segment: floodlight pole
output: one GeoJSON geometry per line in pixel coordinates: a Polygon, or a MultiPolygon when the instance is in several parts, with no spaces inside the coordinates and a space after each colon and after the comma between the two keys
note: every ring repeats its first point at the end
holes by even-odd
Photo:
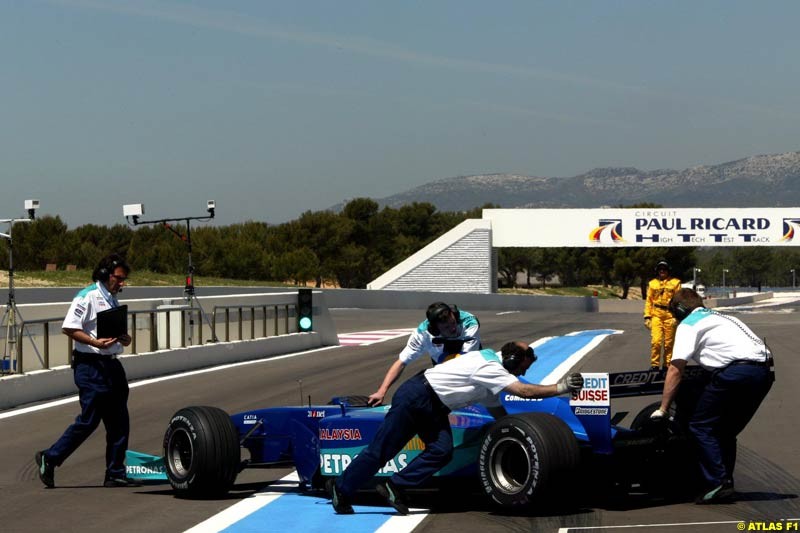
{"type": "MultiPolygon", "coordinates": [[[[138,216],[132,216],[129,221],[135,226],[145,224],[159,224],[174,234],[179,238],[186,243],[188,258],[187,273],[184,290],[184,299],[189,303],[190,309],[194,309],[194,303],[198,307],[202,317],[206,322],[211,332],[211,337],[213,342],[219,342],[212,324],[195,294],[195,287],[193,282],[194,276],[194,268],[192,258],[192,253],[191,230],[190,221],[207,221],[214,218],[214,209],[210,207],[208,216],[195,217],[170,218],[154,220],[139,220],[138,216]],[[184,235],[169,223],[185,222],[186,226],[186,234],[184,235]]],[[[191,345],[194,326],[194,315],[190,310],[189,315],[189,341],[191,345]]]]}

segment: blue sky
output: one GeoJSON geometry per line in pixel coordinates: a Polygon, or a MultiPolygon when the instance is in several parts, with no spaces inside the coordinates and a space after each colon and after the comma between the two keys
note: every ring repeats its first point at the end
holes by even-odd
{"type": "Polygon", "coordinates": [[[646,170],[720,163],[752,155],[800,150],[800,31],[800,3],[793,1],[433,1],[351,1],[6,0],[0,4],[0,218],[21,217],[25,198],[40,198],[43,214],[59,215],[69,226],[123,223],[123,203],[145,203],[147,219],[203,215],[207,199],[216,199],[218,225],[254,220],[278,223],[358,196],[383,197],[438,179],[467,174],[506,172],[537,176],[572,176],[599,166],[634,166],[646,170]]]}

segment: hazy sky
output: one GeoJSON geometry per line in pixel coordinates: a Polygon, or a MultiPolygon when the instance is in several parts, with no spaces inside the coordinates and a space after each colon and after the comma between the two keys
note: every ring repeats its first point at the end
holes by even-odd
{"type": "Polygon", "coordinates": [[[358,196],[384,197],[436,179],[468,174],[506,172],[537,176],[572,176],[599,166],[634,166],[646,170],[720,163],[752,155],[800,150],[800,1],[487,1],[119,0],[0,0],[0,218],[22,217],[25,198],[40,198],[43,214],[58,215],[70,226],[123,223],[123,203],[145,203],[146,219],[203,215],[208,198],[216,200],[218,225],[253,220],[280,223],[358,196]]]}

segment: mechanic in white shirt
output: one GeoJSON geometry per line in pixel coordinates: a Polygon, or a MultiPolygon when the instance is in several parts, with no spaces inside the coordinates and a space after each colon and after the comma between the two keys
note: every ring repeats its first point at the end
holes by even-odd
{"type": "Polygon", "coordinates": [[[138,486],[139,484],[126,477],[125,460],[129,437],[129,416],[127,405],[129,389],[124,369],[117,357],[131,341],[131,337],[126,334],[116,338],[97,338],[97,313],[119,306],[116,296],[126,281],[131,269],[123,258],[115,253],[101,260],[92,277],[94,283],[81,290],[73,300],[62,325],[62,332],[74,341],[72,364],[75,384],[78,388],[81,411],[75,421],[51,447],[34,455],[40,480],[49,488],[54,487],[54,469],[60,465],[90,436],[102,421],[106,430],[106,462],[104,487],[138,486]]]}
{"type": "Polygon", "coordinates": [[[700,466],[708,488],[695,502],[701,504],[728,502],[734,497],[733,474],[736,457],[737,436],[752,418],[771,387],[774,378],[772,354],[764,342],[755,335],[746,325],[736,318],[705,308],[701,297],[692,289],[684,288],[675,293],[670,303],[670,310],[678,321],[671,365],[668,369],[660,408],[650,416],[654,419],[664,418],[675,397],[688,361],[692,360],[711,373],[710,380],[704,387],[689,420],[689,428],[698,447],[700,466]]]}
{"type": "Polygon", "coordinates": [[[556,384],[548,385],[529,384],[518,380],[536,359],[533,349],[523,342],[509,342],[502,347],[500,355],[489,349],[470,352],[428,369],[404,382],[394,395],[391,407],[372,441],[347,467],[341,476],[328,482],[328,487],[334,509],[338,514],[352,514],[353,510],[350,501],[353,494],[374,476],[376,472],[401,450],[414,435],[418,435],[425,445],[424,451],[404,468],[385,481],[378,484],[376,489],[400,514],[408,514],[408,507],[402,492],[403,488],[418,485],[436,473],[452,459],[453,439],[448,416],[451,411],[476,403],[484,404],[495,419],[506,414],[499,397],[502,390],[523,398],[543,398],[580,390],[583,386],[583,377],[576,373],[565,377],[556,384]]]}
{"type": "Polygon", "coordinates": [[[473,314],[460,310],[454,305],[449,305],[443,302],[434,302],[427,309],[426,318],[410,336],[406,345],[387,372],[378,390],[369,396],[368,402],[371,407],[381,405],[389,389],[398,379],[407,365],[425,354],[430,356],[434,365],[442,363],[461,354],[480,349],[481,345],[479,334],[479,321],[473,314]]]}

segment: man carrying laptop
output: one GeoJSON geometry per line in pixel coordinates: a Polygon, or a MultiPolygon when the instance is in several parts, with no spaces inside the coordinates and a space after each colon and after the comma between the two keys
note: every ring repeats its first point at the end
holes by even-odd
{"type": "Polygon", "coordinates": [[[127,403],[129,390],[125,371],[117,357],[132,340],[125,329],[124,313],[116,299],[131,269],[121,256],[113,254],[102,259],[92,274],[93,283],[79,292],[73,300],[62,326],[62,332],[73,340],[72,365],[75,383],[78,388],[81,411],[75,421],[51,447],[34,455],[40,480],[49,488],[54,487],[54,469],[60,465],[89,437],[102,421],[106,429],[106,461],[104,487],[139,486],[126,477],[125,460],[129,437],[129,418],[127,403]],[[98,325],[101,331],[109,325],[112,334],[98,335],[98,325]]]}

